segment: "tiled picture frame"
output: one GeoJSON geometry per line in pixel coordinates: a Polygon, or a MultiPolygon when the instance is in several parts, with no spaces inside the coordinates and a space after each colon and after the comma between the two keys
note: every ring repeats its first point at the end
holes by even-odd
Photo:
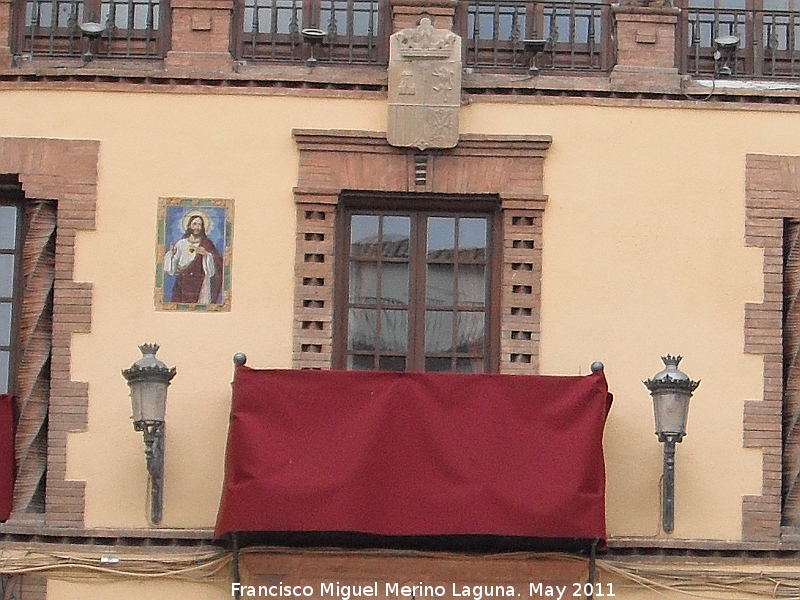
{"type": "Polygon", "coordinates": [[[160,198],[158,208],[156,257],[155,310],[207,312],[229,311],[231,304],[231,276],[233,229],[233,199],[170,198],[160,198]]]}

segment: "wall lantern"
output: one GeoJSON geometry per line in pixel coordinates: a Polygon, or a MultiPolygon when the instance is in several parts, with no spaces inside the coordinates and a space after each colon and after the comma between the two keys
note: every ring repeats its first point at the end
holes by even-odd
{"type": "Polygon", "coordinates": [[[150,499],[150,521],[154,524],[160,523],[162,517],[165,421],[167,389],[176,373],[175,367],[169,368],[155,356],[159,348],[158,344],[144,344],[138,347],[144,355],[128,369],[121,371],[130,388],[134,430],[143,432],[146,461],[149,477],[150,499]]]}
{"type": "Polygon", "coordinates": [[[666,368],[652,378],[643,382],[650,392],[653,400],[656,434],[660,442],[664,443],[662,507],[662,524],[665,532],[672,532],[674,527],[674,485],[675,463],[675,444],[681,442],[686,433],[686,428],[690,397],[701,381],[693,381],[677,367],[683,357],[667,355],[661,358],[666,368]]]}
{"type": "Polygon", "coordinates": [[[722,76],[730,76],[734,73],[731,64],[735,64],[736,54],[740,41],[740,37],[733,35],[721,36],[714,39],[715,53],[714,51],[715,69],[716,73],[722,76]]]}
{"type": "Polygon", "coordinates": [[[310,55],[306,62],[308,67],[313,67],[317,64],[318,60],[315,53],[315,47],[321,44],[325,36],[325,32],[316,28],[305,28],[300,31],[304,42],[310,46],[310,55]]]}
{"type": "Polygon", "coordinates": [[[97,41],[103,33],[105,28],[102,24],[94,22],[85,22],[80,25],[81,35],[87,38],[88,42],[88,49],[82,56],[83,63],[86,64],[93,60],[95,56],[95,50],[97,41]]]}

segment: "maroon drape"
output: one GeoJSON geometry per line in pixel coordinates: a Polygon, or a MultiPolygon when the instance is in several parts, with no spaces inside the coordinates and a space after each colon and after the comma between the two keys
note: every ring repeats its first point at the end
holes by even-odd
{"type": "Polygon", "coordinates": [[[229,532],[353,532],[392,536],[413,536],[470,534],[559,538],[605,539],[603,431],[610,400],[603,372],[569,377],[330,371],[257,370],[239,366],[235,376],[224,486],[215,532],[217,538],[229,532]]]}
{"type": "Polygon", "coordinates": [[[13,491],[15,478],[14,429],[14,406],[13,395],[3,394],[0,397],[0,522],[8,519],[12,509],[13,491]]]}

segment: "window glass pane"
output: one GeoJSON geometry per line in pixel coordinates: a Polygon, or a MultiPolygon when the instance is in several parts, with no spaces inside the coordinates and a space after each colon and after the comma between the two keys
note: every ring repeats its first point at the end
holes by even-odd
{"type": "Polygon", "coordinates": [[[459,221],[459,250],[470,249],[479,249],[484,251],[476,254],[478,256],[485,257],[485,250],[487,243],[487,222],[485,218],[461,218],[459,221]]]}
{"type": "Polygon", "coordinates": [[[374,370],[374,357],[370,355],[369,356],[361,355],[349,355],[347,361],[347,368],[350,370],[374,370]]]}
{"type": "Polygon", "coordinates": [[[381,356],[379,359],[379,369],[387,371],[406,371],[406,361],[405,357],[399,356],[381,356]]]}
{"type": "MultiPolygon", "coordinates": [[[[53,20],[53,7],[52,3],[44,2],[38,5],[38,15],[34,7],[31,11],[31,22],[35,22],[38,18],[38,25],[44,27],[51,27],[53,20]]],[[[33,1],[29,5],[30,6],[34,5],[33,1]]]]}
{"type": "Polygon", "coordinates": [[[452,359],[449,357],[425,357],[425,371],[444,372],[451,371],[452,363],[452,359]]]}
{"type": "Polygon", "coordinates": [[[5,249],[11,249],[15,248],[16,242],[16,234],[17,208],[13,206],[0,206],[0,248],[5,249]]]}
{"type": "Polygon", "coordinates": [[[480,373],[484,372],[484,362],[483,358],[474,358],[460,357],[456,359],[456,371],[462,373],[480,373]]]}
{"type": "Polygon", "coordinates": [[[8,385],[9,357],[10,356],[8,351],[0,351],[0,393],[5,393],[9,392],[8,385]]]}
{"type": "Polygon", "coordinates": [[[407,305],[409,300],[409,263],[382,263],[381,272],[381,289],[382,287],[381,299],[382,303],[392,305],[407,305]]]}
{"type": "Polygon", "coordinates": [[[366,350],[371,351],[375,349],[377,325],[376,321],[377,313],[375,310],[365,309],[350,309],[348,315],[348,350],[366,350]]]}
{"type": "Polygon", "coordinates": [[[388,216],[383,218],[383,228],[382,235],[383,242],[382,256],[389,258],[408,258],[409,254],[410,222],[410,218],[403,216],[388,216]]]}
{"type": "Polygon", "coordinates": [[[453,306],[455,297],[455,290],[454,265],[450,264],[436,264],[428,264],[426,278],[426,304],[433,306],[453,306]]]}
{"type": "Polygon", "coordinates": [[[12,306],[11,303],[0,303],[0,346],[10,346],[11,328],[12,306]]]}
{"type": "Polygon", "coordinates": [[[375,257],[375,251],[378,240],[379,222],[379,217],[370,215],[353,215],[351,219],[351,256],[363,258],[375,257]]]}
{"type": "Polygon", "coordinates": [[[73,5],[72,3],[57,3],[58,8],[57,15],[57,27],[69,28],[72,21],[71,19],[76,12],[77,3],[73,5]]]}
{"type": "Polygon", "coordinates": [[[360,36],[375,35],[378,23],[378,17],[377,4],[373,2],[368,2],[353,2],[353,35],[360,36]]]}
{"type": "Polygon", "coordinates": [[[380,334],[381,342],[380,351],[386,351],[404,353],[408,350],[408,311],[402,310],[382,310],[380,314],[381,322],[381,329],[380,334]]]}
{"type": "Polygon", "coordinates": [[[457,319],[458,334],[457,335],[457,352],[462,353],[477,354],[481,355],[483,352],[485,333],[485,312],[459,312],[457,319]]]}
{"type": "Polygon", "coordinates": [[[455,247],[455,218],[443,217],[430,217],[428,220],[428,242],[427,246],[429,259],[451,259],[452,255],[452,251],[455,247]]]}
{"type": "Polygon", "coordinates": [[[485,307],[486,291],[485,265],[461,264],[458,269],[458,302],[459,306],[475,307],[485,307]]]}
{"type": "Polygon", "coordinates": [[[364,303],[375,304],[377,297],[377,263],[373,262],[360,262],[353,261],[350,265],[350,302],[357,303],[364,303]]]}
{"type": "Polygon", "coordinates": [[[453,348],[453,325],[454,313],[451,311],[426,311],[425,318],[425,338],[424,349],[426,353],[435,353],[452,352],[453,348]]]}
{"type": "Polygon", "coordinates": [[[14,273],[14,256],[9,254],[0,254],[0,297],[11,297],[13,293],[14,273]]]}

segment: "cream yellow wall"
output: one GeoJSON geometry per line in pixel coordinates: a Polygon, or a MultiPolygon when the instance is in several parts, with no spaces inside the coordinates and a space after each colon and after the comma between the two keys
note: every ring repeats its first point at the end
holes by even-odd
{"type": "Polygon", "coordinates": [[[464,111],[463,129],[499,133],[547,133],[554,137],[545,165],[545,190],[549,197],[544,223],[541,367],[543,373],[576,373],[597,359],[603,360],[615,399],[606,434],[609,530],[616,536],[657,536],[659,529],[659,483],[662,455],[655,436],[649,395],[641,382],[663,368],[659,356],[668,353],[684,355],[681,367],[701,384],[692,402],[687,436],[677,451],[675,537],[738,539],[741,535],[741,495],[760,493],[760,451],[742,448],[742,409],[744,400],[761,397],[761,357],[743,354],[744,303],[761,301],[761,250],[744,247],[745,161],[746,153],[800,154],[800,125],[795,114],[694,109],[616,108],[485,103],[473,105],[464,111]]]}
{"type": "MultiPolygon", "coordinates": [[[[138,358],[137,343],[154,340],[162,345],[159,357],[179,370],[169,395],[164,527],[212,527],[220,491],[233,352],[246,351],[253,366],[290,367],[295,214],[291,192],[297,176],[297,155],[290,132],[294,128],[385,130],[386,103],[382,101],[271,96],[1,91],[0,114],[15,116],[0,121],[0,136],[83,138],[101,140],[97,230],[79,235],[75,279],[94,282],[92,333],[73,337],[73,379],[90,382],[89,431],[70,436],[68,477],[87,481],[87,526],[145,527],[145,472],[142,440],[130,426],[127,387],[119,372],[138,358]],[[233,310],[226,314],[181,314],[154,311],[153,300],[157,198],[170,196],[234,198],[233,310]]],[[[541,364],[543,373],[585,373],[593,359],[603,360],[615,400],[606,434],[609,530],[615,536],[652,536],[658,534],[661,450],[652,431],[652,410],[642,380],[660,371],[660,354],[683,353],[683,369],[702,383],[692,403],[688,438],[678,447],[676,537],[736,539],[741,535],[741,496],[760,491],[760,451],[742,448],[742,403],[761,394],[761,358],[743,354],[743,303],[761,300],[761,251],[744,247],[744,170],[746,153],[800,154],[800,127],[795,113],[478,102],[462,109],[462,132],[552,135],[554,140],[545,162],[545,190],[549,197],[544,224],[541,364]]]]}
{"type": "Polygon", "coordinates": [[[88,577],[83,580],[77,579],[65,580],[54,578],[48,579],[47,600],[140,600],[150,598],[169,598],[173,600],[227,600],[231,599],[230,586],[227,582],[216,585],[203,583],[163,580],[102,579],[94,577],[88,577]]]}

